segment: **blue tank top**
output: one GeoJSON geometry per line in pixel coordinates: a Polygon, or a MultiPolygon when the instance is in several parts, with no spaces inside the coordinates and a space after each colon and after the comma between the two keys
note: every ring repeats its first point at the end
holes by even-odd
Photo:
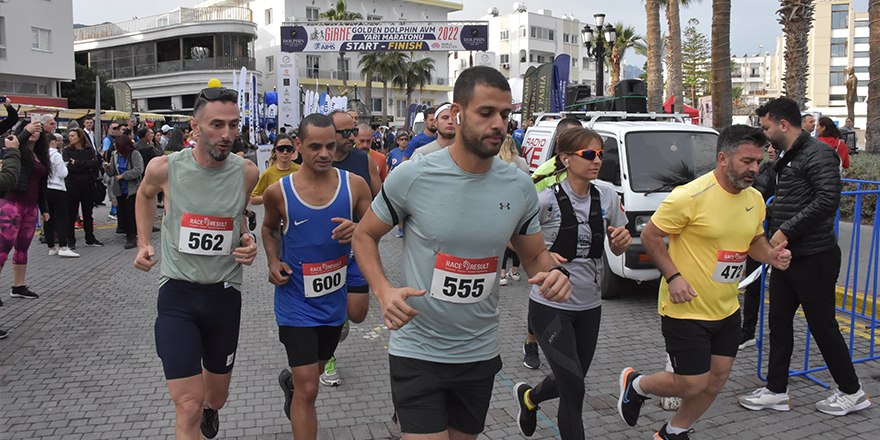
{"type": "Polygon", "coordinates": [[[276,321],[279,326],[310,327],[325,325],[335,326],[343,324],[347,317],[347,299],[346,272],[351,246],[331,239],[332,230],[339,225],[330,220],[336,217],[351,219],[353,207],[348,172],[335,170],[340,178],[336,193],[330,202],[323,206],[313,206],[306,203],[299,197],[293,184],[293,175],[283,177],[280,181],[287,210],[287,218],[282,239],[281,260],[289,265],[293,272],[285,285],[275,287],[275,305],[276,321]]]}

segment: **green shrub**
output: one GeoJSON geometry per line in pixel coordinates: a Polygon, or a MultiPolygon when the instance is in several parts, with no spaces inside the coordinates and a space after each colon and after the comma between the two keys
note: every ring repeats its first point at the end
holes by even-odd
{"type": "MultiPolygon", "coordinates": [[[[880,155],[861,152],[859,154],[850,156],[851,167],[845,173],[844,178],[857,180],[880,181],[880,155]]],[[[877,201],[877,194],[862,195],[862,221],[873,222],[877,201]]],[[[856,200],[856,195],[845,195],[841,197],[841,219],[847,220],[851,221],[854,217],[854,212],[856,200]]],[[[856,183],[852,182],[843,182],[843,191],[856,191],[856,183]]],[[[861,190],[876,190],[880,187],[876,184],[863,184],[861,190]]]]}

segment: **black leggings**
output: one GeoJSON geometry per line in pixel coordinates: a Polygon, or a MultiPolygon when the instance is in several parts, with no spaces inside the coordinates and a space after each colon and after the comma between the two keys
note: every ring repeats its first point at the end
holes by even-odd
{"type": "Polygon", "coordinates": [[[562,439],[585,439],[582,413],[585,390],[584,378],[593,358],[597,343],[601,317],[601,307],[583,311],[570,311],[553,308],[530,300],[529,305],[530,324],[551,368],[552,372],[530,392],[529,398],[535,404],[559,397],[557,421],[562,439]]]}
{"type": "Polygon", "coordinates": [[[517,254],[512,250],[506,247],[504,256],[502,262],[502,267],[501,265],[502,270],[506,269],[507,260],[510,259],[512,260],[512,267],[518,268],[520,265],[520,261],[517,254]]]}

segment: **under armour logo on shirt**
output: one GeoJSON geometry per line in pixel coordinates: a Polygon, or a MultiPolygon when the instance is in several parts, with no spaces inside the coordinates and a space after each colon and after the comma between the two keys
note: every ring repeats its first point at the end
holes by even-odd
{"type": "Polygon", "coordinates": [[[502,210],[506,209],[509,210],[510,208],[510,203],[500,203],[500,209],[502,210]]]}

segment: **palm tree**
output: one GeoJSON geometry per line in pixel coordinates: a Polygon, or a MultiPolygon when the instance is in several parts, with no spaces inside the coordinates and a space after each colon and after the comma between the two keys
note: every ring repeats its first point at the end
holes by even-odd
{"type": "Polygon", "coordinates": [[[814,9],[814,0],[780,0],[780,9],[776,12],[780,17],[778,21],[782,24],[786,47],[784,52],[785,72],[783,79],[783,87],[786,95],[797,102],[801,110],[805,110],[808,64],[808,39],[812,24],[814,9]]]}
{"type": "Polygon", "coordinates": [[[399,65],[399,70],[397,70],[395,75],[392,79],[392,83],[396,88],[405,89],[406,95],[406,108],[409,108],[412,100],[412,94],[417,87],[420,91],[424,91],[425,86],[429,85],[435,68],[433,58],[426,57],[417,61],[410,60],[399,65]]]}
{"type": "MultiPolygon", "coordinates": [[[[320,14],[320,17],[329,21],[345,21],[362,20],[363,17],[361,13],[347,11],[345,0],[338,0],[335,6],[320,14]]],[[[345,63],[344,52],[340,52],[340,64],[342,72],[343,87],[347,88],[347,80],[348,73],[345,67],[345,63]]]]}
{"type": "MultiPolygon", "coordinates": [[[[868,88],[867,109],[866,144],[866,151],[875,154],[880,154],[880,53],[873,49],[870,54],[870,63],[869,72],[870,78],[868,88]]],[[[870,26],[869,45],[872,48],[880,47],[880,0],[870,0],[870,4],[868,9],[870,26]]]]}
{"type": "Polygon", "coordinates": [[[680,1],[684,0],[667,0],[666,14],[669,28],[669,40],[667,46],[672,58],[672,76],[667,79],[671,87],[671,94],[674,98],[674,105],[677,106],[679,111],[683,111],[683,83],[682,62],[681,49],[682,51],[681,38],[680,7],[680,1]]]}
{"type": "Polygon", "coordinates": [[[364,96],[368,107],[372,113],[372,77],[381,69],[381,65],[383,61],[382,52],[369,52],[361,57],[358,63],[361,74],[365,79],[366,83],[364,96]]]}
{"type": "Polygon", "coordinates": [[[660,18],[659,14],[660,10],[660,0],[646,0],[647,30],[645,42],[647,45],[647,73],[648,111],[657,112],[662,112],[662,52],[663,40],[661,35],[660,18]]]}
{"type": "Polygon", "coordinates": [[[712,45],[711,57],[712,61],[712,95],[713,127],[719,130],[732,124],[733,102],[732,92],[730,52],[730,22],[731,0],[713,0],[713,6],[712,33],[711,37],[712,45]]]}
{"type": "Polygon", "coordinates": [[[408,61],[408,57],[404,53],[398,52],[385,52],[379,54],[377,66],[373,73],[378,76],[383,85],[383,101],[382,110],[383,121],[388,121],[388,111],[389,103],[388,84],[397,74],[398,69],[408,61]]]}
{"type": "Polygon", "coordinates": [[[633,47],[643,42],[645,38],[635,33],[635,28],[632,26],[624,26],[623,22],[619,22],[615,25],[617,37],[611,51],[608,61],[612,71],[612,77],[608,89],[608,95],[611,96],[613,95],[614,86],[620,81],[620,64],[627,48],[633,47]]]}

